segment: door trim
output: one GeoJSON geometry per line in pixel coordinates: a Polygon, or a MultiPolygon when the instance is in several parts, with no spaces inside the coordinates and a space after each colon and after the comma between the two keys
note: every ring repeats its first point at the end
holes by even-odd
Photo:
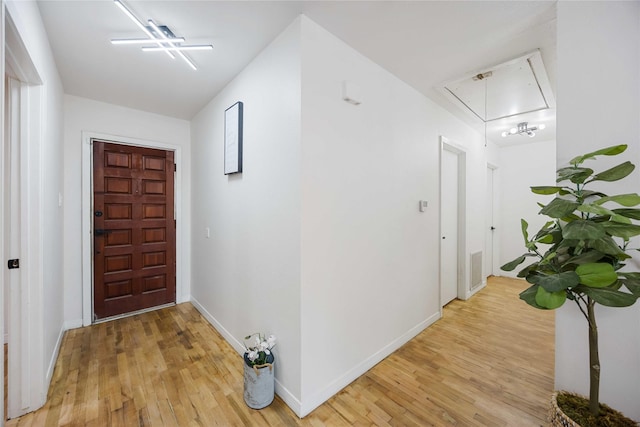
{"type": "MultiPolygon", "coordinates": [[[[439,182],[440,204],[442,204],[441,184],[442,174],[442,151],[446,150],[455,154],[458,156],[458,240],[458,263],[457,298],[464,300],[468,298],[465,284],[467,283],[466,275],[467,267],[465,252],[466,254],[466,149],[459,144],[443,136],[440,136],[439,182]]],[[[440,312],[442,316],[442,287],[440,281],[442,262],[442,257],[441,250],[439,247],[439,258],[440,262],[439,267],[439,300],[440,312]]],[[[439,225],[440,235],[442,235],[442,219],[439,217],[439,225]]]]}
{"type": "MultiPolygon", "coordinates": [[[[493,186],[491,190],[492,198],[489,202],[491,203],[493,216],[492,221],[493,225],[500,224],[499,209],[499,205],[498,201],[499,195],[498,187],[499,173],[499,167],[491,162],[487,162],[487,169],[491,169],[493,174],[493,178],[492,182],[493,186]]],[[[500,232],[501,228],[497,226],[493,233],[493,241],[491,259],[492,259],[491,272],[483,272],[483,284],[486,285],[486,279],[490,273],[493,274],[500,271],[498,264],[499,256],[499,250],[500,232]]],[[[487,194],[489,191],[487,188],[487,194]]]]}
{"type": "MultiPolygon", "coordinates": [[[[53,371],[44,352],[43,289],[43,184],[42,164],[44,97],[42,83],[37,70],[13,20],[11,12],[14,8],[2,1],[2,21],[5,26],[2,42],[3,83],[2,136],[4,140],[6,121],[4,80],[7,70],[4,66],[6,61],[13,71],[19,100],[16,135],[16,143],[20,150],[20,171],[17,177],[21,218],[20,231],[20,251],[21,265],[19,270],[20,296],[10,295],[13,310],[7,313],[9,325],[5,325],[3,309],[2,330],[9,328],[9,341],[17,345],[9,345],[8,376],[7,414],[2,409],[2,420],[8,416],[14,418],[41,407],[46,400],[46,393],[53,371]]],[[[2,278],[2,295],[4,299],[7,284],[2,278]]],[[[8,220],[3,214],[2,220],[3,234],[8,220]]],[[[8,208],[6,199],[1,206],[3,212],[8,208]]],[[[6,254],[3,250],[2,263],[6,262],[6,254]]],[[[55,360],[58,351],[56,347],[52,356],[55,360]]],[[[2,166],[9,160],[3,156],[2,166]]],[[[9,141],[3,141],[2,150],[9,141]]],[[[4,351],[2,361],[4,367],[4,351]]]]}
{"type": "Polygon", "coordinates": [[[185,261],[182,256],[185,251],[182,247],[186,241],[185,219],[183,215],[182,188],[183,177],[182,158],[182,148],[176,145],[127,137],[84,131],[82,135],[82,214],[82,301],[83,327],[93,324],[93,226],[93,199],[92,195],[93,189],[92,177],[93,173],[93,158],[92,141],[95,139],[112,142],[118,144],[160,149],[174,151],[174,161],[177,166],[177,170],[174,175],[174,198],[176,226],[176,303],[187,302],[189,298],[186,289],[186,283],[182,276],[185,270],[184,265],[185,261]]]}

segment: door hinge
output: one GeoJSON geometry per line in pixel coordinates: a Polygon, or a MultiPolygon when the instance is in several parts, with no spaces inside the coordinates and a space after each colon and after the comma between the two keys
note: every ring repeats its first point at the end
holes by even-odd
{"type": "Polygon", "coordinates": [[[177,172],[177,164],[174,163],[174,172],[177,172]]]}
{"type": "Polygon", "coordinates": [[[12,259],[8,260],[8,269],[15,269],[19,268],[19,259],[12,259]]]}
{"type": "Polygon", "coordinates": [[[174,228],[177,228],[177,220],[174,220],[174,228]]]}

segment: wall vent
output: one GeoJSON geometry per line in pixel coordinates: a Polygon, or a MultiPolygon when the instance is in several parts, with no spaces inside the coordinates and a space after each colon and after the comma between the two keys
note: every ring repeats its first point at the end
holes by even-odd
{"type": "Polygon", "coordinates": [[[483,255],[482,251],[471,254],[471,289],[473,289],[481,285],[482,285],[482,281],[483,255]]]}

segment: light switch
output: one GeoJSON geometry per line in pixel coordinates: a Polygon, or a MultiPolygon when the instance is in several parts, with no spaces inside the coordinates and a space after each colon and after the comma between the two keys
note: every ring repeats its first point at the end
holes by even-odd
{"type": "Polygon", "coordinates": [[[209,227],[205,227],[205,236],[206,238],[210,238],[210,229],[209,227]]]}
{"type": "Polygon", "coordinates": [[[421,212],[425,212],[428,205],[428,202],[425,200],[420,200],[419,203],[419,211],[421,212]]]}

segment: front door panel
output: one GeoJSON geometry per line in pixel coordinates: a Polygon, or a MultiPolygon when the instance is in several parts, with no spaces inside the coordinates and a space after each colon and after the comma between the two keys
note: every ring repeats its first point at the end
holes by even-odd
{"type": "Polygon", "coordinates": [[[93,177],[94,195],[94,318],[99,319],[174,302],[176,286],[175,265],[174,178],[174,152],[94,141],[94,173],[93,177]]]}

